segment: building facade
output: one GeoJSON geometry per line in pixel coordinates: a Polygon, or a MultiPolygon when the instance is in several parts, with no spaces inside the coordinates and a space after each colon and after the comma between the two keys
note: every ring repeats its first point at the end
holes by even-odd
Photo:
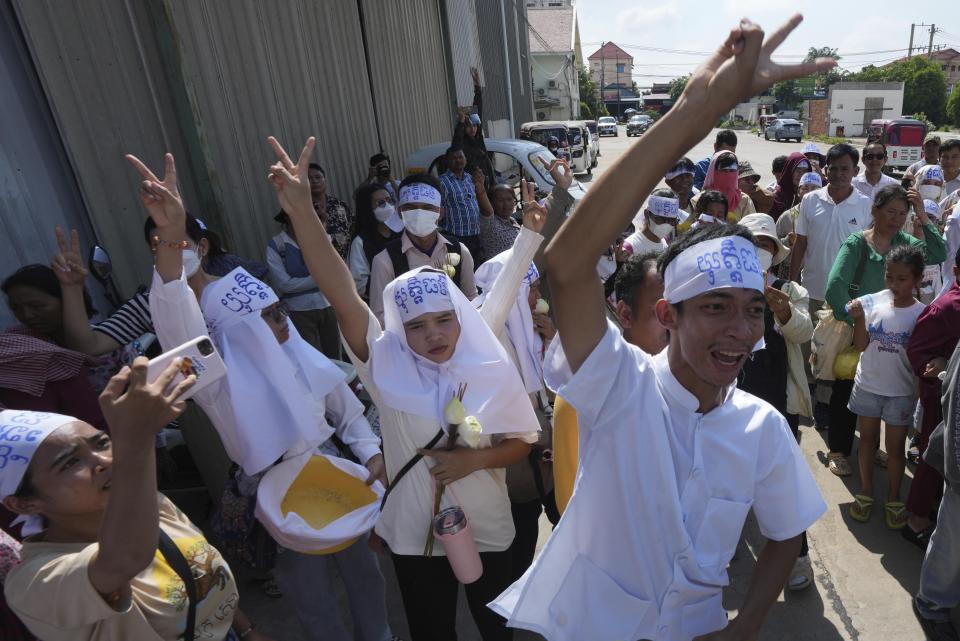
{"type": "Polygon", "coordinates": [[[535,120],[573,120],[580,118],[580,100],[577,68],[583,61],[575,7],[569,6],[541,8],[528,8],[527,12],[535,120]]]}
{"type": "Polygon", "coordinates": [[[808,131],[811,135],[846,136],[866,136],[871,120],[883,118],[897,118],[902,117],[904,82],[840,82],[830,86],[826,100],[811,100],[804,103],[804,116],[808,123],[808,131]]]}

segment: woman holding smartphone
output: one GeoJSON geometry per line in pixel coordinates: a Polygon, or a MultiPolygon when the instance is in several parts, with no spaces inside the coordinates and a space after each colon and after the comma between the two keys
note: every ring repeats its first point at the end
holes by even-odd
{"type": "Polygon", "coordinates": [[[125,639],[172,641],[201,635],[208,639],[267,641],[238,610],[239,597],[231,569],[188,518],[157,491],[154,436],[185,409],[181,396],[197,382],[193,375],[172,386],[181,362],[172,362],[155,381],[147,381],[147,360],[141,357],[111,379],[99,400],[111,431],[110,435],[76,418],[58,414],[15,410],[0,411],[0,497],[6,507],[38,525],[43,531],[24,540],[19,563],[7,576],[4,587],[8,604],[34,635],[46,641],[76,640],[117,641],[125,639]],[[195,579],[188,587],[174,568],[182,561],[195,579]]]}

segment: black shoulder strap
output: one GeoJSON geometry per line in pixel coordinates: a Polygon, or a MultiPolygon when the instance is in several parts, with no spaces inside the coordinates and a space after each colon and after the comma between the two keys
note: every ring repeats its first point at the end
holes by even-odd
{"type": "MultiPolygon", "coordinates": [[[[461,282],[461,269],[462,261],[457,265],[455,267],[455,272],[452,279],[459,289],[461,282]]],[[[462,254],[461,248],[459,243],[452,243],[448,242],[446,245],[448,254],[453,253],[462,254]]]]}
{"type": "Polygon", "coordinates": [[[385,248],[391,261],[394,272],[394,278],[410,270],[409,269],[409,262],[402,250],[402,237],[386,243],[385,248]]]}
{"type": "Polygon", "coordinates": [[[158,548],[166,561],[184,583],[188,599],[188,607],[186,624],[183,637],[183,641],[195,641],[195,621],[198,598],[195,580],[192,572],[186,559],[180,550],[166,532],[161,527],[160,531],[158,548]]]}
{"type": "Polygon", "coordinates": [[[782,291],[783,287],[788,281],[784,279],[776,279],[773,284],[772,286],[776,289],[782,291]]]}
{"type": "MultiPolygon", "coordinates": [[[[380,509],[382,510],[389,495],[403,477],[424,457],[418,453],[410,458],[391,481],[382,498],[380,509]]],[[[438,443],[444,435],[444,430],[440,429],[436,435],[431,440],[423,449],[430,449],[438,443]]]]}

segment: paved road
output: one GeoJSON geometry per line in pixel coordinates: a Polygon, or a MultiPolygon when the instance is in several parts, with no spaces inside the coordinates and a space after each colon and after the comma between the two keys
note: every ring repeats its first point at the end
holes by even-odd
{"type": "MultiPolygon", "coordinates": [[[[817,583],[802,593],[781,594],[759,638],[764,641],[785,640],[794,641],[921,641],[924,637],[911,611],[910,598],[917,588],[922,553],[895,533],[886,530],[880,510],[869,524],[854,523],[845,513],[857,483],[832,476],[824,465],[827,448],[825,436],[807,425],[802,427],[801,448],[815,475],[830,510],[810,529],[809,538],[817,583]]],[[[268,600],[249,583],[243,594],[244,607],[262,629],[280,641],[300,641],[305,639],[290,609],[281,601],[268,600]]],[[[733,616],[748,590],[750,575],[764,540],[751,517],[730,569],[731,584],[724,592],[724,604],[733,616]]],[[[738,157],[751,161],[765,183],[772,179],[771,164],[774,157],[801,148],[797,143],[767,142],[746,132],[739,137],[738,157]]],[[[410,639],[402,616],[402,607],[389,561],[382,564],[388,579],[388,605],[395,634],[410,639]]],[[[602,138],[600,164],[594,172],[594,181],[636,138],[626,138],[621,127],[620,138],[602,138]]],[[[480,640],[461,596],[459,639],[466,641],[480,640]]],[[[712,153],[713,133],[687,154],[696,161],[712,153]]],[[[876,488],[886,487],[885,473],[877,469],[876,488]]],[[[549,524],[544,521],[541,526],[541,546],[549,535],[549,524]]],[[[540,637],[518,632],[516,641],[528,641],[540,637]]]]}

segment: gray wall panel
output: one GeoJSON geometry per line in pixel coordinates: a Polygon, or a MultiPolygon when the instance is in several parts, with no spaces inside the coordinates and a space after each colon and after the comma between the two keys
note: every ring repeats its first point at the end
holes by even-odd
{"type": "Polygon", "coordinates": [[[275,160],[264,139],[273,134],[294,154],[310,134],[318,137],[316,160],[327,170],[329,193],[351,202],[353,190],[365,175],[368,157],[377,150],[373,111],[370,102],[356,4],[354,0],[282,0],[268,4],[249,0],[164,0],[181,50],[183,72],[191,97],[212,182],[224,213],[224,228],[235,252],[252,257],[262,257],[267,239],[279,229],[272,219],[278,208],[275,196],[264,178],[269,164],[275,160]]]}
{"type": "MultiPolygon", "coordinates": [[[[163,151],[169,150],[178,155],[186,156],[159,58],[152,37],[152,27],[144,4],[133,0],[88,0],[82,3],[63,3],[50,0],[13,0],[16,12],[96,235],[115,258],[117,281],[124,293],[131,294],[138,284],[149,282],[150,255],[142,239],[143,212],[136,194],[137,174],[122,157],[126,153],[135,153],[153,167],[161,167],[163,151]]],[[[188,162],[180,168],[181,189],[188,201],[196,199],[190,167],[188,162]]]]}
{"type": "Polygon", "coordinates": [[[451,111],[443,45],[440,36],[440,18],[436,0],[408,0],[404,3],[363,0],[364,14],[373,84],[376,95],[378,116],[385,151],[390,154],[398,177],[403,176],[405,155],[423,146],[450,140],[455,116],[451,111]],[[421,34],[414,38],[409,34],[421,34]]]}

